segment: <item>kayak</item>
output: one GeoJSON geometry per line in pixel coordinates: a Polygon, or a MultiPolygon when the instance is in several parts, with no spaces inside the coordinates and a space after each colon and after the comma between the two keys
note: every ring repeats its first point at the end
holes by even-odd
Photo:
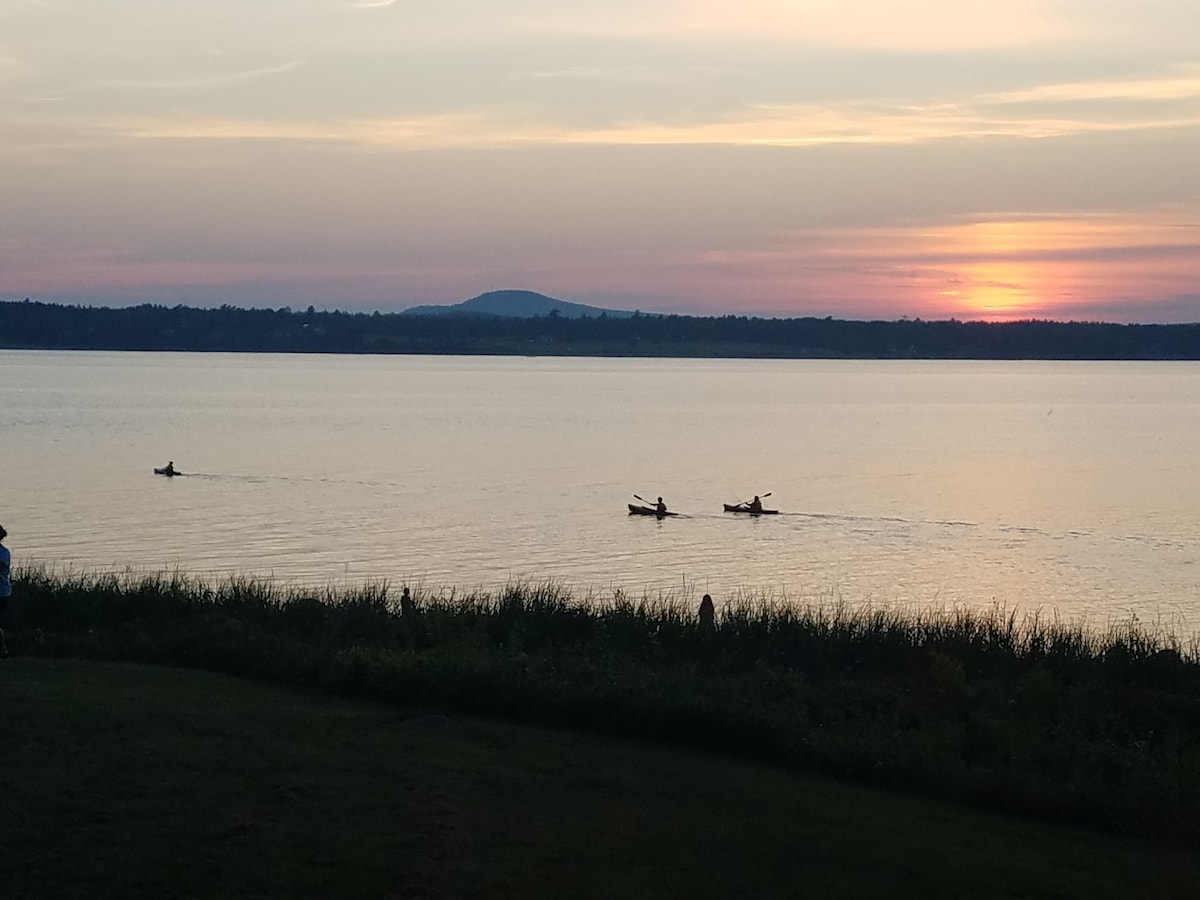
{"type": "Polygon", "coordinates": [[[743,513],[753,515],[775,515],[780,512],[776,509],[763,509],[755,511],[742,504],[735,505],[723,504],[725,512],[743,513]]]}
{"type": "Polygon", "coordinates": [[[666,516],[676,516],[678,513],[670,511],[659,513],[656,508],[652,507],[636,505],[631,503],[627,504],[630,515],[636,515],[655,516],[659,518],[666,516]]]}
{"type": "Polygon", "coordinates": [[[155,467],[153,473],[171,477],[182,474],[175,470],[171,470],[164,467],[163,468],[155,467]]]}

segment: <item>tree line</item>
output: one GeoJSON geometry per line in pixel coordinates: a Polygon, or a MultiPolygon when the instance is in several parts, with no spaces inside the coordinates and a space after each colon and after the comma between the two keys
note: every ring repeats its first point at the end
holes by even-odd
{"type": "Polygon", "coordinates": [[[811,317],[779,318],[666,315],[519,318],[461,314],[357,313],[280,308],[246,309],[229,305],[208,309],[148,304],[121,308],[63,305],[28,300],[0,302],[0,349],[22,349],[504,355],[773,358],[1200,360],[1200,324],[1125,324],[1031,320],[1000,323],[912,319],[869,321],[811,317]]]}

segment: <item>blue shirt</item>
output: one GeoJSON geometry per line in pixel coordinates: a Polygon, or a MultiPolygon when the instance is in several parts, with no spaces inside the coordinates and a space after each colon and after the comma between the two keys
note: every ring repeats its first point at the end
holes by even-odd
{"type": "Polygon", "coordinates": [[[10,577],[11,555],[9,549],[0,544],[0,597],[7,597],[11,596],[11,582],[10,577]]]}

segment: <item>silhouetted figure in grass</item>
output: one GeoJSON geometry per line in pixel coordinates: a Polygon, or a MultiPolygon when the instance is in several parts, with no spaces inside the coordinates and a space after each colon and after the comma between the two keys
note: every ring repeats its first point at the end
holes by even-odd
{"type": "MultiPolygon", "coordinates": [[[[0,526],[0,619],[1,621],[12,592],[11,585],[11,552],[2,543],[7,534],[3,526],[0,526]]],[[[0,657],[5,658],[9,655],[3,628],[0,626],[0,657]]]]}
{"type": "Polygon", "coordinates": [[[402,616],[406,617],[412,615],[415,611],[414,604],[409,589],[406,585],[402,591],[400,599],[400,605],[402,616]]]}
{"type": "Polygon", "coordinates": [[[703,597],[700,604],[698,613],[701,627],[706,630],[713,630],[715,627],[715,611],[713,601],[710,594],[706,593],[703,597]]]}

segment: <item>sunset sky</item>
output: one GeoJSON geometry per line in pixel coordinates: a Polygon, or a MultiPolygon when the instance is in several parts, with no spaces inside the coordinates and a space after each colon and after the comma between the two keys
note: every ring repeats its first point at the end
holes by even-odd
{"type": "Polygon", "coordinates": [[[0,0],[0,298],[105,305],[147,303],[394,311],[422,303],[454,303],[488,290],[519,287],[598,306],[668,313],[867,318],[1056,319],[1157,322],[1200,322],[1200,3],[1195,0],[527,0],[169,0],[0,0]]]}

